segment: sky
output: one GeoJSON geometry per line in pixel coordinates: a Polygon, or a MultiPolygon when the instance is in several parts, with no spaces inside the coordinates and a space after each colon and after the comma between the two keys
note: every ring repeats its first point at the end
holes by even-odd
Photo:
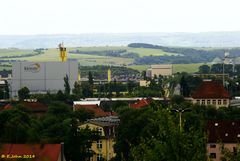
{"type": "Polygon", "coordinates": [[[93,33],[125,33],[148,32],[199,32],[222,31],[240,31],[240,23],[239,19],[240,15],[239,8],[240,4],[240,0],[1,0],[0,7],[0,35],[24,35],[47,34],[70,34],[93,33]]]}

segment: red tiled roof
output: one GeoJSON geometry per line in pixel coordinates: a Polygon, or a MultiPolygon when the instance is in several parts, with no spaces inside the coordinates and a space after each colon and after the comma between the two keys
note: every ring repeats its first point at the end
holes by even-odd
{"type": "MultiPolygon", "coordinates": [[[[47,112],[48,108],[48,106],[42,103],[38,102],[23,102],[21,105],[33,112],[47,112]]],[[[10,103],[6,105],[5,105],[3,109],[5,110],[7,109],[11,109],[13,107],[10,103]]]]}
{"type": "Polygon", "coordinates": [[[87,110],[90,111],[94,112],[95,116],[97,117],[101,117],[115,115],[117,114],[114,112],[106,112],[103,110],[97,105],[93,105],[89,104],[91,105],[74,105],[75,110],[81,109],[82,108],[87,110]]]}
{"type": "Polygon", "coordinates": [[[192,96],[194,98],[230,98],[230,96],[228,92],[219,81],[204,81],[197,89],[192,96]]]}
{"type": "MultiPolygon", "coordinates": [[[[34,154],[34,158],[28,160],[39,161],[58,161],[58,158],[61,153],[61,144],[20,144],[2,144],[0,150],[0,156],[2,160],[3,154],[6,158],[8,154],[10,156],[15,155],[20,156],[29,155],[33,156],[34,154]]],[[[15,161],[18,159],[8,159],[4,158],[7,160],[15,161]]]]}
{"type": "Polygon", "coordinates": [[[135,108],[136,109],[144,107],[149,105],[152,101],[152,99],[141,99],[143,100],[139,100],[138,102],[131,104],[130,105],[131,108],[135,108]]]}
{"type": "Polygon", "coordinates": [[[240,141],[240,120],[235,121],[217,120],[210,120],[212,121],[208,121],[207,125],[208,135],[208,142],[211,143],[215,143],[221,140],[222,143],[236,143],[240,141]]]}

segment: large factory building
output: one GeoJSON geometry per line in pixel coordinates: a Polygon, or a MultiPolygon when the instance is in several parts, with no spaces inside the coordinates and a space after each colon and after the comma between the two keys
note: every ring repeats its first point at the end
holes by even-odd
{"type": "Polygon", "coordinates": [[[18,94],[18,90],[24,87],[27,87],[30,91],[32,93],[44,93],[48,92],[53,93],[57,92],[59,90],[64,90],[64,77],[67,75],[69,78],[69,82],[71,89],[72,89],[75,82],[77,81],[78,77],[78,64],[77,60],[67,60],[69,61],[59,62],[14,62],[13,65],[12,72],[11,93],[12,97],[16,97],[18,94]]]}

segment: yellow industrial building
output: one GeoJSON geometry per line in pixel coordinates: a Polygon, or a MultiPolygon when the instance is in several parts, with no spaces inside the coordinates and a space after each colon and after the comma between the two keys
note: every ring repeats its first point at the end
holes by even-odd
{"type": "Polygon", "coordinates": [[[91,149],[94,153],[93,157],[89,160],[92,161],[100,161],[104,160],[108,161],[112,159],[116,155],[113,147],[115,143],[115,138],[116,128],[119,124],[120,120],[117,116],[106,116],[108,117],[103,117],[87,120],[84,124],[80,125],[80,128],[90,128],[91,130],[95,130],[99,132],[100,135],[100,139],[97,141],[93,142],[91,149]]]}

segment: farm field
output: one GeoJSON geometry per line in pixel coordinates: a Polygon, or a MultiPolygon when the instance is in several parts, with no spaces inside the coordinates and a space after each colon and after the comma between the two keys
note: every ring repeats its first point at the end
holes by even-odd
{"type": "Polygon", "coordinates": [[[33,53],[35,52],[31,49],[0,49],[0,57],[7,56],[21,56],[33,53]]]}
{"type": "MultiPolygon", "coordinates": [[[[127,50],[127,52],[131,53],[135,53],[139,55],[140,57],[147,56],[158,56],[169,55],[175,56],[179,54],[165,52],[159,49],[139,48],[132,48],[125,46],[104,46],[100,47],[83,47],[71,48],[67,48],[68,55],[68,59],[77,59],[79,62],[81,66],[107,65],[116,66],[124,66],[141,71],[145,70],[147,69],[149,65],[133,65],[135,59],[131,58],[127,58],[108,56],[101,56],[90,54],[84,54],[84,51],[88,52],[93,51],[108,51],[127,50]],[[81,51],[81,54],[75,53],[69,53],[69,51],[74,51],[72,50],[77,50],[81,51]]],[[[34,53],[34,51],[30,49],[0,49],[0,57],[7,56],[21,56],[23,57],[9,58],[1,58],[1,60],[5,60],[26,61],[60,61],[59,54],[59,52],[57,48],[53,48],[51,49],[43,50],[43,54],[30,56],[24,56],[24,55],[32,53],[34,53]]],[[[196,72],[201,64],[174,64],[173,67],[173,71],[174,73],[179,72],[183,72],[183,71],[191,73],[196,72]]],[[[0,66],[0,70],[6,69],[7,70],[11,69],[8,67],[0,66]]]]}
{"type": "MultiPolygon", "coordinates": [[[[198,71],[199,66],[200,66],[204,64],[173,64],[173,73],[182,72],[193,73],[198,71]]],[[[132,65],[134,66],[130,66],[128,67],[136,70],[142,71],[146,70],[149,66],[150,65],[132,65]]]]}

